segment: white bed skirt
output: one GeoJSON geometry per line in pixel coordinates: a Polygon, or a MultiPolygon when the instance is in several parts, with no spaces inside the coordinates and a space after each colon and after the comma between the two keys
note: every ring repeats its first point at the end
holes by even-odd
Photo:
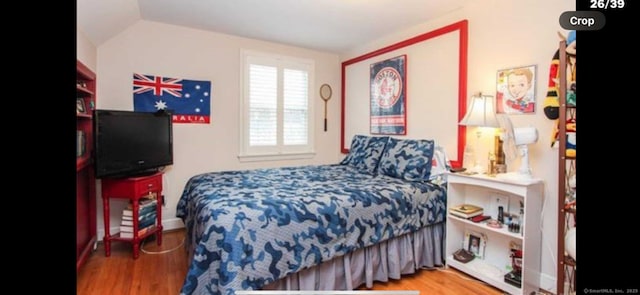
{"type": "Polygon", "coordinates": [[[417,269],[444,266],[444,244],[445,222],[437,224],[426,227],[416,232],[397,237],[381,243],[357,250],[344,256],[338,257],[311,268],[306,269],[297,273],[291,274],[264,287],[263,290],[353,290],[365,283],[367,288],[372,288],[374,280],[385,282],[389,279],[399,279],[402,275],[415,273],[417,269]]]}

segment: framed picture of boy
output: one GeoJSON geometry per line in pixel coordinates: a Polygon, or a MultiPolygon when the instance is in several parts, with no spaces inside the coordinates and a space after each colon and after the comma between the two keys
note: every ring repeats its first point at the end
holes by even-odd
{"type": "Polygon", "coordinates": [[[482,234],[470,231],[466,231],[464,238],[464,241],[463,245],[465,249],[474,254],[476,258],[483,259],[485,251],[486,245],[486,238],[484,234],[482,234]]]}
{"type": "Polygon", "coordinates": [[[535,112],[536,100],[535,94],[536,82],[536,65],[525,66],[500,70],[497,72],[496,89],[496,112],[508,114],[532,114],[535,112]]]}

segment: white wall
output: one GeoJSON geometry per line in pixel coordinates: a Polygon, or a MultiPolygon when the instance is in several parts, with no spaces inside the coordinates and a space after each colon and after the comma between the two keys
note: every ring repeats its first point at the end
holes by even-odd
{"type": "MultiPolygon", "coordinates": [[[[336,55],[261,41],[147,21],[140,21],[98,47],[98,62],[100,66],[97,74],[98,108],[133,110],[132,73],[138,73],[198,80],[208,80],[212,81],[211,123],[207,125],[199,124],[174,124],[174,164],[167,169],[163,182],[166,205],[163,211],[163,225],[168,229],[182,226],[181,221],[175,217],[176,206],[185,184],[191,176],[204,172],[265,167],[338,163],[343,157],[339,148],[340,101],[337,94],[340,88],[340,63],[336,55]],[[237,157],[239,149],[240,52],[241,48],[268,52],[315,60],[316,89],[324,83],[330,84],[334,90],[332,99],[328,102],[328,132],[323,132],[323,121],[324,103],[315,91],[315,130],[316,155],[313,159],[240,163],[237,157]]],[[[123,202],[112,201],[111,220],[112,233],[119,225],[123,202]]],[[[104,232],[100,185],[98,185],[98,238],[102,239],[104,232]]]]}
{"type": "Polygon", "coordinates": [[[96,72],[97,66],[97,49],[95,45],[89,40],[79,28],[77,28],[77,41],[76,45],[77,55],[77,59],[81,61],[85,65],[93,71],[96,72]]]}
{"type": "MultiPolygon", "coordinates": [[[[342,56],[340,60],[346,60],[431,30],[465,19],[469,20],[468,87],[467,97],[478,91],[494,95],[497,70],[516,66],[537,65],[536,106],[535,114],[510,116],[515,127],[522,126],[533,126],[538,129],[540,137],[537,143],[530,146],[531,167],[535,177],[542,178],[545,183],[545,196],[541,229],[543,233],[541,265],[542,269],[541,288],[555,293],[556,262],[558,159],[558,150],[550,147],[550,135],[554,124],[543,115],[543,102],[546,95],[550,61],[558,46],[559,39],[558,32],[566,34],[559,24],[559,17],[562,12],[575,10],[575,0],[525,0],[521,1],[503,0],[486,0],[484,1],[472,1],[465,7],[441,18],[406,29],[355,49],[342,56]]],[[[485,137],[481,144],[486,148],[479,153],[487,156],[491,142],[489,137],[485,137]]],[[[475,139],[474,129],[470,128],[467,133],[467,142],[473,143],[475,139]]],[[[518,167],[518,163],[512,163],[510,169],[518,167]]],[[[430,124],[426,118],[422,124],[430,124]]]]}

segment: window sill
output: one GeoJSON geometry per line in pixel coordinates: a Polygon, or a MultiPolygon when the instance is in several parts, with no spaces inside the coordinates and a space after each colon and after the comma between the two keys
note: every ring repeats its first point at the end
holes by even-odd
{"type": "Polygon", "coordinates": [[[275,154],[251,155],[239,155],[238,158],[241,162],[247,162],[268,161],[289,160],[308,159],[313,158],[316,154],[313,152],[306,153],[297,153],[275,154]]]}

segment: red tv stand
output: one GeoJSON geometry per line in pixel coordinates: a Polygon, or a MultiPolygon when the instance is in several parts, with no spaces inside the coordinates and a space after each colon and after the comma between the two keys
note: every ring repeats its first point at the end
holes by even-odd
{"type": "Polygon", "coordinates": [[[162,203],[162,172],[158,172],[151,175],[125,178],[106,178],[102,180],[102,191],[105,234],[103,239],[105,247],[105,256],[110,257],[111,241],[118,241],[131,242],[133,245],[133,255],[134,259],[139,258],[140,243],[143,239],[153,234],[156,234],[157,244],[161,246],[162,240],[162,225],[161,221],[162,203]],[[133,238],[121,238],[119,233],[113,236],[110,233],[110,207],[109,203],[111,198],[127,199],[131,200],[133,207],[133,222],[134,220],[133,238]],[[138,237],[139,204],[138,200],[142,197],[155,193],[157,197],[156,220],[156,226],[138,237]]]}

